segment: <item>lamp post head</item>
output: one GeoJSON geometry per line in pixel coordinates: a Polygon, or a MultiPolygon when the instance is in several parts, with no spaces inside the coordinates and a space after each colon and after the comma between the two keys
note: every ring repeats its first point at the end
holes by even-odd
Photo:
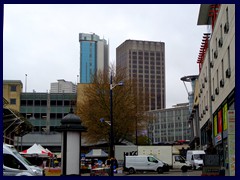
{"type": "Polygon", "coordinates": [[[102,123],[106,120],[104,118],[100,118],[100,122],[102,123]]]}
{"type": "Polygon", "coordinates": [[[122,81],[121,80],[118,84],[118,86],[124,86],[124,82],[122,81]]]}
{"type": "Polygon", "coordinates": [[[117,86],[124,86],[124,82],[122,81],[118,82],[120,83],[114,84],[110,84],[110,90],[111,90],[117,86]]]}

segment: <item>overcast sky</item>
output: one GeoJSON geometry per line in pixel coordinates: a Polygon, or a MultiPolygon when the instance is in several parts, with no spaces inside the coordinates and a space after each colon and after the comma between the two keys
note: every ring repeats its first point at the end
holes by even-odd
{"type": "MultiPolygon", "coordinates": [[[[116,56],[116,48],[127,39],[139,40],[158,41],[165,42],[166,82],[166,107],[169,108],[176,104],[181,103],[188,102],[187,92],[180,78],[187,75],[195,75],[199,73],[197,61],[203,34],[207,32],[207,26],[197,26],[197,22],[200,4],[146,4],[122,5],[87,4],[41,5],[34,4],[28,5],[24,4],[18,5],[9,4],[4,6],[4,23],[3,46],[3,80],[21,80],[23,84],[23,93],[26,87],[28,92],[46,92],[50,90],[50,83],[55,82],[59,79],[63,79],[76,83],[79,72],[80,56],[79,37],[79,33],[94,33],[109,41],[110,47],[110,62],[115,62],[116,56]],[[25,74],[27,74],[27,84],[25,78],[25,74]]],[[[189,92],[191,89],[190,84],[187,83],[189,92]]]]}

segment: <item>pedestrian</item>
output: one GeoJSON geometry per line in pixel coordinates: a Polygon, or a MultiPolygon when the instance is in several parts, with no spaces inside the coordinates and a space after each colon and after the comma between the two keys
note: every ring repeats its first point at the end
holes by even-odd
{"type": "Polygon", "coordinates": [[[111,163],[110,159],[107,159],[105,163],[107,165],[105,166],[110,166],[111,164],[111,163]]]}

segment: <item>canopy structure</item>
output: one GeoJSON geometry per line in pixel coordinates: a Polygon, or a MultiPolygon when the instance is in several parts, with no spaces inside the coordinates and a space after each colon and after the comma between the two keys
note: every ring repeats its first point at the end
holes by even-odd
{"type": "Polygon", "coordinates": [[[101,149],[95,149],[91,150],[87,155],[86,153],[85,157],[108,157],[108,154],[101,149]]]}
{"type": "Polygon", "coordinates": [[[48,151],[45,149],[40,145],[35,143],[34,145],[27,149],[22,151],[22,152],[19,153],[25,156],[31,156],[46,157],[52,157],[53,153],[52,153],[49,151],[48,151]]]}
{"type": "Polygon", "coordinates": [[[14,144],[14,138],[15,136],[19,136],[21,137],[30,132],[31,132],[33,125],[20,113],[17,110],[13,109],[12,108],[7,100],[3,97],[3,134],[4,142],[8,144],[14,144]]]}
{"type": "Polygon", "coordinates": [[[54,154],[48,149],[43,147],[41,146],[43,145],[38,144],[38,147],[42,150],[47,152],[48,154],[48,156],[53,157],[54,154]]]}

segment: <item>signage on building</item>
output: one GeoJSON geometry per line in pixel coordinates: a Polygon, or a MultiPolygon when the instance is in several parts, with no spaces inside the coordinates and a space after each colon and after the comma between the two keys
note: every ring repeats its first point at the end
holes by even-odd
{"type": "Polygon", "coordinates": [[[229,175],[231,176],[235,176],[235,110],[229,110],[228,113],[228,155],[229,171],[229,175]]]}
{"type": "Polygon", "coordinates": [[[218,112],[218,123],[217,121],[218,127],[218,133],[221,133],[222,131],[222,111],[221,108],[218,112]]]}
{"type": "Polygon", "coordinates": [[[227,130],[227,124],[228,126],[227,122],[227,118],[228,112],[227,107],[227,103],[226,103],[223,108],[223,129],[224,131],[227,130]]]}
{"type": "Polygon", "coordinates": [[[217,134],[217,115],[215,115],[214,118],[214,136],[218,135],[217,134]]]}
{"type": "Polygon", "coordinates": [[[220,133],[219,132],[215,138],[215,144],[219,144],[217,143],[221,142],[222,138],[222,134],[220,133]]]}
{"type": "Polygon", "coordinates": [[[228,113],[228,134],[235,134],[235,110],[229,110],[228,113]]]}

